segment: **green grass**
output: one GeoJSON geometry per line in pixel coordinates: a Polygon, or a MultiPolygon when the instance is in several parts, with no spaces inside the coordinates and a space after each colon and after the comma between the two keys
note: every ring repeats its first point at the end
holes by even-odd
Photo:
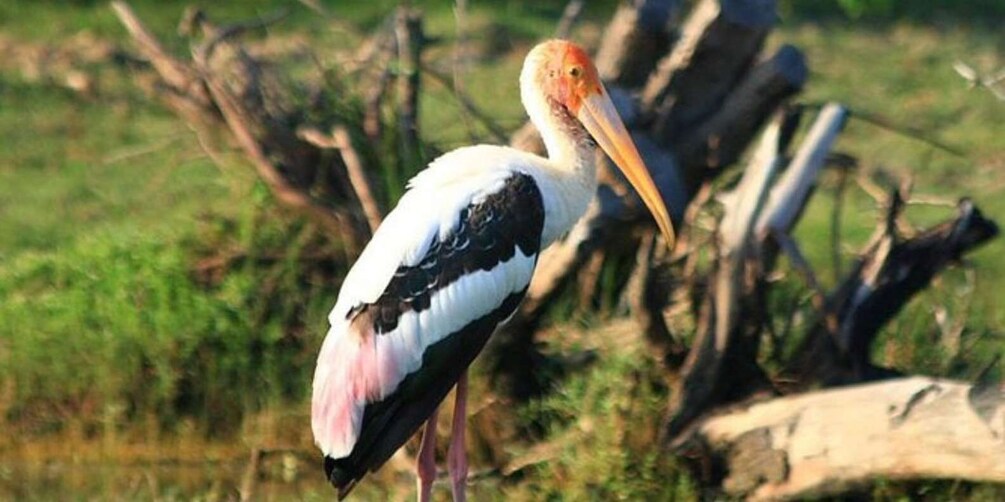
{"type": "MultiPolygon", "coordinates": [[[[805,49],[812,73],[803,99],[813,102],[832,100],[846,104],[856,111],[879,115],[902,127],[914,128],[965,153],[963,159],[918,141],[853,118],[835,147],[860,159],[867,170],[882,169],[901,179],[913,178],[915,195],[944,199],[951,204],[964,195],[972,198],[984,214],[999,222],[1005,221],[1004,186],[996,174],[1005,164],[1005,105],[984,90],[970,89],[951,67],[955,59],[963,60],[987,73],[1005,65],[1000,49],[1005,43],[1005,34],[977,23],[949,20],[936,27],[895,20],[879,28],[832,21],[785,26],[773,37],[774,43],[791,43],[805,49]]],[[[999,238],[966,258],[974,273],[973,290],[966,289],[962,272],[945,273],[933,289],[918,296],[885,330],[876,348],[878,360],[906,371],[970,378],[999,350],[993,342],[1005,329],[1005,292],[1000,264],[1004,245],[999,238]],[[973,350],[963,359],[939,352],[933,308],[948,302],[951,314],[965,320],[964,340],[989,352],[973,350]],[[913,353],[904,347],[921,347],[924,354],[913,353]]],[[[830,254],[830,218],[834,189],[833,179],[818,192],[795,234],[825,284],[834,285],[830,254]]],[[[879,212],[872,200],[850,182],[842,216],[843,257],[845,268],[872,232],[879,212]]],[[[954,207],[910,206],[907,211],[908,219],[920,229],[955,216],[954,207]]]]}
{"type": "Polygon", "coordinates": [[[24,83],[11,76],[4,76],[0,91],[0,132],[6,141],[0,153],[0,238],[0,258],[25,250],[52,250],[92,233],[106,229],[141,229],[175,234],[190,224],[194,215],[211,209],[227,195],[227,188],[221,184],[218,171],[202,153],[188,129],[165,111],[146,104],[138,98],[105,101],[83,100],[67,91],[24,83]]]}
{"type": "MultiPolygon", "coordinates": [[[[339,269],[308,270],[298,264],[298,254],[319,247],[314,228],[278,209],[238,155],[222,149],[231,166],[215,167],[189,129],[122,80],[86,99],[54,86],[25,82],[15,71],[0,71],[0,291],[0,423],[28,439],[77,434],[83,442],[121,435],[117,447],[187,435],[244,446],[264,444],[309,449],[305,398],[314,356],[338,285],[339,269]],[[229,250],[247,253],[221,276],[207,279],[192,271],[199,258],[229,250]]],[[[915,193],[951,199],[968,194],[992,218],[1005,223],[1004,184],[997,173],[1005,166],[1005,105],[981,90],[969,90],[950,65],[959,58],[986,72],[1005,65],[1005,34],[984,20],[1003,14],[1000,5],[968,2],[958,15],[929,22],[947,4],[934,0],[908,15],[898,5],[884,12],[863,11],[861,23],[850,24],[835,3],[783,2],[784,22],[768,44],[794,43],[806,52],[813,75],[802,99],[813,102],[833,100],[923,131],[966,152],[963,159],[856,119],[850,122],[837,148],[898,176],[914,176],[915,193]]],[[[556,447],[547,460],[526,469],[518,483],[476,489],[482,497],[561,500],[625,498],[696,498],[698,488],[672,460],[652,450],[653,435],[667,395],[638,347],[624,348],[623,335],[593,317],[560,323],[566,314],[555,314],[559,333],[571,332],[576,324],[588,323],[593,337],[570,334],[567,347],[601,349],[600,363],[564,382],[554,395],[518,411],[518,417],[541,428],[542,440],[556,447]]],[[[888,326],[876,348],[877,360],[905,371],[970,379],[999,351],[1005,327],[1005,278],[1001,267],[1002,243],[994,242],[967,259],[973,281],[960,269],[947,272],[888,326]],[[965,326],[958,355],[942,351],[932,309],[940,304],[965,326]]],[[[467,19],[468,37],[490,49],[463,69],[462,81],[475,103],[509,129],[523,122],[515,76],[527,47],[551,32],[565,1],[514,1],[471,4],[467,19]]],[[[104,1],[36,2],[17,0],[0,3],[0,34],[27,41],[59,40],[82,30],[122,42],[126,37],[104,1]]],[[[420,107],[424,138],[441,151],[471,142],[466,118],[448,91],[427,79],[420,107]]],[[[826,176],[795,235],[827,287],[835,283],[829,247],[833,176],[826,176]]],[[[291,17],[270,32],[304,31],[336,44],[322,20],[291,0],[211,4],[207,9],[214,20],[242,19],[287,7],[291,17]]],[[[844,268],[871,233],[877,213],[872,200],[850,184],[842,217],[844,268]]],[[[172,487],[143,493],[155,497],[211,497],[236,487],[239,475],[210,469],[195,480],[164,481],[172,487]]],[[[455,34],[454,14],[448,2],[424,1],[427,34],[443,39],[429,51],[429,61],[449,63],[455,34]]],[[[133,5],[154,31],[170,41],[185,3],[142,0],[133,5]]],[[[382,0],[364,3],[331,2],[331,13],[367,29],[377,25],[396,1],[382,0]]],[[[39,474],[37,484],[53,484],[55,499],[67,493],[125,493],[113,475],[97,475],[99,486],[61,476],[58,484],[39,474]]],[[[364,498],[396,495],[412,481],[388,472],[360,487],[364,498]]],[[[576,38],[592,42],[615,2],[589,7],[576,38]]],[[[921,227],[952,216],[952,208],[910,207],[908,217],[921,227]]],[[[0,497],[24,495],[15,475],[0,460],[0,497]]],[[[778,289],[775,305],[805,292],[794,277],[778,289]]],[[[923,491],[881,484],[876,494],[891,500],[923,491]]],[[[304,499],[329,495],[311,488],[280,493],[304,499]]],[[[300,479],[314,479],[315,465],[304,463],[300,479]]],[[[24,444],[0,441],[0,456],[24,444]]],[[[398,188],[411,167],[385,183],[398,188]]],[[[170,48],[184,53],[186,44],[174,40],[170,48]]],[[[957,486],[934,488],[960,494],[957,486]]]]}

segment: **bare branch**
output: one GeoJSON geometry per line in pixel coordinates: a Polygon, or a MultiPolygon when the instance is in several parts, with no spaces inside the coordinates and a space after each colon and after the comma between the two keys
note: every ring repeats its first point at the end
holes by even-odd
{"type": "Polygon", "coordinates": [[[247,31],[264,28],[281,21],[287,17],[289,13],[287,9],[281,9],[264,17],[258,19],[242,22],[238,22],[219,27],[214,27],[208,31],[211,36],[198,47],[194,51],[202,53],[204,58],[208,58],[219,44],[232,38],[240,35],[247,31]]]}
{"type": "Polygon", "coordinates": [[[477,107],[468,95],[455,85],[457,80],[448,77],[425,63],[423,63],[421,69],[434,79],[434,81],[451,90],[453,96],[463,108],[467,114],[475,118],[480,123],[487,128],[494,140],[503,143],[507,142],[508,136],[504,129],[498,125],[494,119],[477,107]]]}
{"type": "Polygon", "coordinates": [[[398,12],[395,30],[398,52],[398,90],[399,108],[398,112],[400,133],[402,140],[403,158],[414,164],[414,157],[420,151],[418,118],[421,57],[424,41],[421,13],[402,7],[398,12]]]}
{"type": "Polygon", "coordinates": [[[201,106],[210,107],[210,98],[207,91],[201,84],[199,77],[190,66],[178,60],[166,52],[156,38],[146,27],[126,2],[116,0],[111,3],[112,8],[135,42],[140,52],[154,67],[157,72],[166,83],[181,93],[192,96],[201,106]]]}
{"type": "Polygon", "coordinates": [[[771,192],[767,208],[760,216],[756,226],[757,235],[766,235],[769,227],[786,233],[790,231],[805,206],[811,191],[824,164],[831,147],[843,127],[848,112],[843,106],[832,103],[824,106],[786,171],[771,192]]]}
{"type": "Polygon", "coordinates": [[[571,32],[572,28],[580,15],[583,9],[585,2],[584,0],[570,0],[567,4],[556,28],[554,36],[556,38],[563,39],[567,38],[571,32]]]}
{"type": "Polygon", "coordinates": [[[871,365],[870,348],[879,331],[915,294],[928,286],[935,275],[967,253],[997,236],[999,230],[994,222],[984,217],[971,201],[964,199],[959,202],[957,217],[924,231],[909,239],[900,239],[896,233],[895,216],[902,204],[892,204],[888,216],[854,268],[828,300],[829,311],[837,313],[839,329],[835,338],[825,326],[816,325],[801,346],[787,373],[799,376],[803,382],[845,383],[886,376],[889,372],[871,365]]]}
{"type": "Polygon", "coordinates": [[[712,278],[702,312],[697,336],[681,370],[681,378],[674,384],[665,431],[665,440],[672,441],[719,396],[736,382],[746,381],[728,392],[741,392],[764,382],[755,380],[760,372],[754,359],[756,339],[747,337],[744,331],[750,326],[758,326],[750,318],[759,315],[750,267],[755,249],[751,237],[766,200],[773,174],[783,160],[783,153],[789,138],[784,132],[791,118],[780,116],[765,129],[749,165],[736,189],[723,200],[724,212],[718,233],[717,267],[712,278]],[[730,375],[722,375],[722,369],[729,359],[730,375]]]}
{"type": "Polygon", "coordinates": [[[360,158],[352,143],[350,134],[344,126],[339,125],[334,127],[330,136],[325,135],[316,129],[307,127],[298,128],[297,133],[299,137],[321,148],[339,150],[346,166],[347,175],[366,217],[371,233],[376,232],[382,220],[382,212],[373,194],[372,184],[360,158]]]}

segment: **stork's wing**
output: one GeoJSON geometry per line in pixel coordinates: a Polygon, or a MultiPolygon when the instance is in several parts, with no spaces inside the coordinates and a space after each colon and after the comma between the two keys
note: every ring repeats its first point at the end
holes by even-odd
{"type": "MultiPolygon", "coordinates": [[[[363,284],[363,275],[350,273],[355,287],[370,291],[371,299],[350,303],[352,295],[344,289],[331,318],[333,324],[321,350],[315,376],[312,417],[315,439],[326,455],[326,470],[336,486],[348,486],[386,461],[416,430],[435,409],[483,347],[494,329],[515,311],[529,283],[539,250],[544,219],[543,198],[532,175],[504,171],[497,182],[481,183],[479,191],[466,190],[467,203],[454,211],[448,231],[417,232],[410,236],[424,251],[398,265],[377,298],[372,298],[373,284],[363,284]]],[[[410,201],[430,199],[406,196],[387,220],[403,215],[391,229],[423,211],[436,221],[444,216],[410,201]]],[[[374,246],[395,245],[392,235],[378,231],[364,255],[374,246]]],[[[376,282],[386,275],[374,271],[376,282]]],[[[442,196],[449,199],[452,195],[445,191],[442,196]]]]}

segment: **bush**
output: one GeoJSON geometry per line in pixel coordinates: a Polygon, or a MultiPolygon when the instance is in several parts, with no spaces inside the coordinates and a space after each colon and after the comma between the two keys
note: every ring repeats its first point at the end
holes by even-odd
{"type": "MultiPolygon", "coordinates": [[[[289,329],[290,324],[303,323],[304,308],[273,315],[267,298],[258,298],[266,273],[281,286],[290,266],[277,271],[246,267],[234,269],[212,288],[201,287],[190,274],[191,259],[177,243],[164,243],[148,235],[90,237],[56,253],[22,254],[4,268],[7,273],[0,278],[0,388],[6,389],[3,406],[7,423],[27,431],[43,432],[57,430],[75,420],[90,432],[112,420],[116,426],[153,413],[160,425],[169,427],[183,417],[194,417],[211,433],[236,429],[243,414],[277,400],[303,401],[317,337],[299,337],[304,330],[289,329]]],[[[292,294],[293,304],[303,306],[302,298],[292,294]]],[[[313,295],[327,304],[330,295],[313,295]]]]}

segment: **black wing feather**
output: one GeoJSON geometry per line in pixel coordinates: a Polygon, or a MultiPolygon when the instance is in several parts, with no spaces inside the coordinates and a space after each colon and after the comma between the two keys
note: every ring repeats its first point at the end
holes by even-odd
{"type": "MultiPolygon", "coordinates": [[[[456,229],[444,240],[435,239],[418,265],[399,267],[385,291],[375,302],[356,306],[350,311],[353,316],[368,313],[378,335],[394,330],[401,315],[409,311],[420,311],[429,308],[431,295],[469,273],[479,270],[489,270],[513,257],[518,247],[524,255],[537,257],[544,220],[543,199],[534,179],[526,174],[516,173],[506,180],[502,189],[467,207],[460,213],[456,229]]],[[[514,312],[525,294],[526,289],[508,295],[499,307],[428,347],[423,354],[423,363],[419,370],[406,376],[395,391],[384,399],[367,405],[364,411],[360,433],[352,451],[347,457],[336,459],[325,457],[324,466],[327,477],[339,490],[341,500],[367,472],[374,472],[409,439],[442,401],[485,345],[497,326],[514,312]]]]}

